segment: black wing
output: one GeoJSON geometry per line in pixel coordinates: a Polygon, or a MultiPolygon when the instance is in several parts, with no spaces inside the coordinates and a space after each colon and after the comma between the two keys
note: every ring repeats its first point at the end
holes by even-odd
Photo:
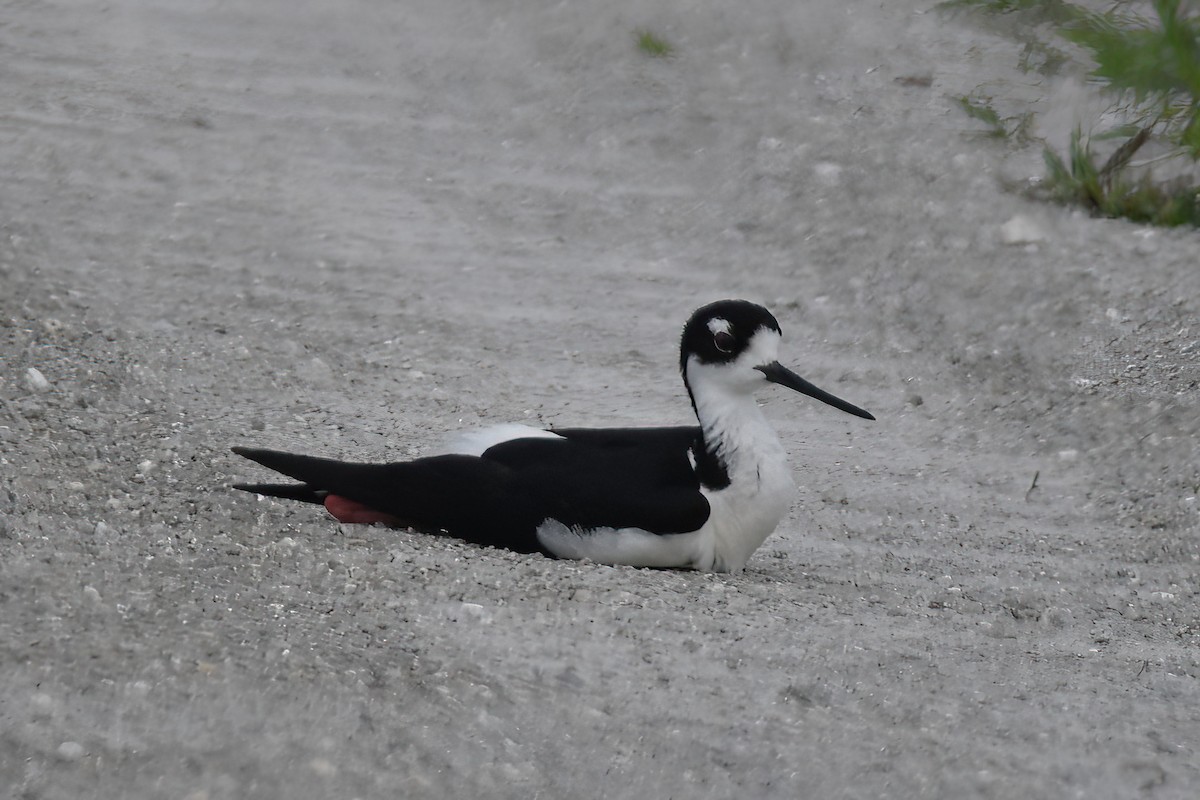
{"type": "Polygon", "coordinates": [[[637,528],[662,535],[695,531],[707,521],[710,510],[688,455],[700,433],[697,427],[677,427],[673,428],[557,429],[553,431],[564,439],[534,438],[513,440],[491,447],[481,458],[513,469],[524,492],[535,499],[537,507],[543,510],[542,519],[549,518],[586,530],[600,527],[637,528]]]}
{"type": "Polygon", "coordinates": [[[686,460],[686,452],[692,445],[701,440],[701,429],[697,426],[679,426],[675,427],[587,428],[549,428],[549,432],[576,442],[612,448],[653,448],[661,453],[673,456],[682,455],[686,460]]]}
{"type": "Polygon", "coordinates": [[[708,518],[710,510],[687,454],[699,435],[698,428],[630,429],[565,429],[554,431],[563,438],[516,439],[492,447],[481,456],[447,455],[387,464],[354,463],[261,449],[233,448],[234,452],[301,482],[297,485],[241,484],[235,488],[291,499],[319,502],[328,494],[336,494],[393,516],[414,527],[478,543],[525,552],[546,552],[537,541],[536,528],[548,518],[583,529],[635,527],[661,535],[697,531],[708,518]]]}

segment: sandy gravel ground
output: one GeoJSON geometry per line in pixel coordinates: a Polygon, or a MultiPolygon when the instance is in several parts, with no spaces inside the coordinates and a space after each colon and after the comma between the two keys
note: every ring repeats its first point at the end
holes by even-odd
{"type": "MultiPolygon", "coordinates": [[[[1024,90],[1012,45],[912,1],[568,2],[16,2],[0,10],[0,795],[18,798],[883,798],[1197,798],[1200,783],[1200,235],[1099,220],[1003,192],[1000,178],[1035,175],[1040,155],[979,138],[950,98],[979,86],[1024,90]],[[726,296],[766,302],[783,323],[788,361],[804,376],[878,415],[873,426],[780,390],[763,397],[792,457],[800,494],[792,513],[741,574],[715,576],[548,561],[332,521],[317,510],[230,492],[227,483],[264,475],[227,451],[239,443],[364,459],[401,459],[429,451],[442,431],[511,420],[560,425],[682,423],[690,412],[676,371],[678,330],[693,307],[726,296]],[[648,59],[633,43],[645,27],[676,45],[672,59],[648,59]]],[[[1050,126],[1066,105],[1044,107],[1050,126]]]]}

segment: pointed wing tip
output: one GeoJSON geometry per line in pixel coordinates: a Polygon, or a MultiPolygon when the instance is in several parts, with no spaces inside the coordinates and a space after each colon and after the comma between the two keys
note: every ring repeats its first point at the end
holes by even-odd
{"type": "Polygon", "coordinates": [[[266,459],[272,459],[279,456],[285,456],[289,454],[283,452],[264,448],[257,448],[238,446],[234,446],[230,448],[233,453],[247,459],[271,468],[275,468],[270,464],[266,463],[266,459]]]}
{"type": "Polygon", "coordinates": [[[240,483],[232,484],[230,488],[267,497],[289,500],[294,500],[321,505],[328,493],[313,488],[310,484],[300,483],[287,484],[265,483],[255,484],[240,483]]]}

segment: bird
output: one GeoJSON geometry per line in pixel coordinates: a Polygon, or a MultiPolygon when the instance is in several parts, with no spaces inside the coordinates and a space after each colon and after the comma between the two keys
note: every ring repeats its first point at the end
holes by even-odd
{"type": "Polygon", "coordinates": [[[781,385],[868,421],[874,415],[811,384],[777,360],[782,334],[778,320],[763,306],[744,300],[719,300],[697,309],[684,326],[680,346],[680,369],[698,424],[694,426],[542,429],[513,423],[463,434],[445,452],[398,463],[356,463],[266,449],[233,447],[231,451],[299,482],[235,484],[233,488],[266,496],[321,504],[341,523],[381,523],[517,552],[627,566],[724,572],[738,572],[789,511],[795,489],[783,445],[757,404],[755,393],[771,384],[781,385]]]}

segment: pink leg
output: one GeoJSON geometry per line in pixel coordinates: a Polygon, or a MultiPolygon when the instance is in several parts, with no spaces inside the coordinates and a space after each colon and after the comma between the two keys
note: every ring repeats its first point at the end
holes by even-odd
{"type": "Polygon", "coordinates": [[[402,526],[402,522],[394,516],[376,511],[364,505],[340,496],[330,494],[324,500],[325,509],[341,523],[366,524],[378,522],[394,526],[402,526]]]}

